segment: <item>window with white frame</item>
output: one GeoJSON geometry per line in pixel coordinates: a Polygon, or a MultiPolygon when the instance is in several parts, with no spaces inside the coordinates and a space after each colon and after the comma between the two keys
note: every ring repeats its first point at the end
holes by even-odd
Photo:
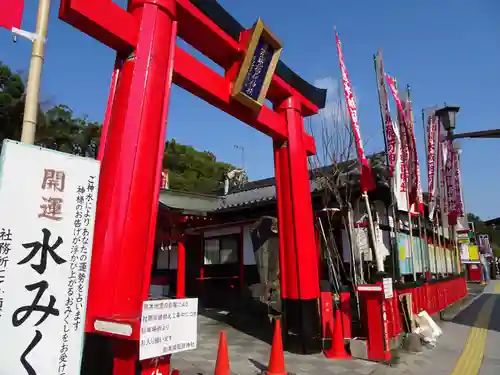
{"type": "Polygon", "coordinates": [[[237,235],[231,235],[222,237],[206,238],[204,241],[204,265],[229,264],[234,264],[238,262],[238,253],[239,239],[237,235]]]}

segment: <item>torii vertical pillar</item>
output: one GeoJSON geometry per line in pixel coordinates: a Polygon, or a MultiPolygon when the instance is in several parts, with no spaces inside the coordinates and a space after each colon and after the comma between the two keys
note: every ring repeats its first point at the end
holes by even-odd
{"type": "Polygon", "coordinates": [[[110,332],[123,338],[113,341],[114,362],[113,375],[135,375],[138,361],[137,339],[139,335],[142,306],[142,301],[147,299],[151,274],[151,263],[158,206],[158,200],[169,97],[172,77],[176,36],[175,0],[158,0],[151,2],[140,0],[129,0],[129,10],[140,25],[137,46],[131,55],[124,57],[117,83],[101,169],[91,274],[89,289],[87,317],[87,331],[96,329],[96,321],[114,324],[120,327],[120,332],[110,332]]]}
{"type": "Polygon", "coordinates": [[[286,295],[284,296],[286,329],[299,334],[298,348],[295,344],[293,339],[289,341],[289,348],[306,354],[320,351],[320,325],[318,305],[318,300],[320,295],[318,265],[318,257],[315,240],[310,186],[306,152],[303,142],[303,134],[304,128],[300,102],[295,97],[291,97],[282,102],[276,109],[286,120],[288,132],[288,141],[286,145],[275,145],[276,168],[278,207],[278,212],[280,223],[280,245],[286,248],[279,250],[285,253],[279,258],[285,261],[281,267],[285,270],[286,283],[286,295]]]}

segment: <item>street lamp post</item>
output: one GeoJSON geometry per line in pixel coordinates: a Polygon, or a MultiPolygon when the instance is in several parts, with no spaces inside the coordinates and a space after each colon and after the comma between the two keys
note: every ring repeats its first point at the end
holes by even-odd
{"type": "Polygon", "coordinates": [[[437,117],[438,116],[444,128],[447,132],[448,138],[453,140],[453,133],[455,129],[456,125],[456,115],[459,111],[461,107],[455,106],[450,106],[444,105],[446,106],[435,111],[437,117]]]}
{"type": "MultiPolygon", "coordinates": [[[[452,143],[453,141],[453,134],[456,127],[456,115],[459,111],[461,107],[455,106],[450,106],[446,105],[442,108],[436,110],[435,115],[439,118],[442,125],[447,134],[447,139],[452,143]]],[[[454,253],[457,261],[458,259],[458,249],[457,245],[455,232],[456,228],[454,223],[451,227],[450,239],[455,249],[454,253]]],[[[457,267],[458,267],[458,262],[455,262],[457,267]]],[[[453,148],[453,144],[451,144],[452,149],[453,148]]],[[[452,268],[453,270],[453,263],[452,268]]],[[[444,198],[447,199],[447,197],[444,198]]]]}

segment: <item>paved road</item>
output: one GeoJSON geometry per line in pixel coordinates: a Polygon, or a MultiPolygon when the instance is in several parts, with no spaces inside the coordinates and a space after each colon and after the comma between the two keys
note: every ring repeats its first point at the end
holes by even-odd
{"type": "Polygon", "coordinates": [[[384,374],[405,375],[500,375],[500,281],[491,281],[482,294],[477,296],[470,306],[464,310],[454,319],[450,322],[437,322],[443,330],[443,335],[434,349],[425,351],[421,354],[404,356],[403,363],[394,368],[386,369],[376,369],[372,375],[384,374]]]}
{"type": "MultiPolygon", "coordinates": [[[[448,322],[441,321],[437,322],[444,331],[436,347],[418,354],[402,354],[401,363],[393,367],[360,360],[334,361],[325,359],[322,355],[314,356],[301,356],[286,354],[287,371],[299,375],[303,374],[384,375],[500,375],[500,281],[491,281],[482,294],[478,294],[475,300],[452,321],[448,322]]],[[[227,332],[232,373],[239,375],[259,374],[267,364],[270,347],[260,339],[244,333],[221,322],[221,320],[200,316],[199,349],[174,355],[172,359],[173,367],[180,369],[183,375],[204,375],[213,374],[218,342],[217,338],[221,329],[227,332]]]]}

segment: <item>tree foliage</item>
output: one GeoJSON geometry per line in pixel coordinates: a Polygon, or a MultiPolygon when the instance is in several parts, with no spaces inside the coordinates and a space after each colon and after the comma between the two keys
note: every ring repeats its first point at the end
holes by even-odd
{"type": "Polygon", "coordinates": [[[226,173],[230,170],[235,168],[232,165],[217,161],[215,155],[209,151],[202,152],[198,151],[192,147],[181,144],[172,139],[166,142],[163,163],[164,168],[168,170],[170,187],[179,190],[204,193],[208,193],[213,192],[221,187],[226,173]]]}
{"type": "Polygon", "coordinates": [[[487,226],[482,219],[478,216],[472,213],[467,213],[467,221],[474,223],[475,234],[489,234],[491,246],[495,256],[500,257],[500,232],[491,227],[487,226]]]}
{"type": "MultiPolygon", "coordinates": [[[[62,103],[46,111],[39,110],[35,143],[43,147],[82,156],[95,158],[97,155],[101,130],[101,124],[89,120],[86,116],[80,117],[75,115],[70,107],[62,103]]],[[[200,152],[192,147],[181,144],[173,140],[166,142],[163,163],[164,168],[169,171],[169,187],[173,189],[203,193],[210,193],[222,187],[225,174],[234,167],[229,164],[217,161],[216,156],[208,151],[200,152]]],[[[0,146],[4,139],[20,140],[25,97],[25,85],[20,75],[12,72],[10,68],[0,62],[0,146]]]]}

